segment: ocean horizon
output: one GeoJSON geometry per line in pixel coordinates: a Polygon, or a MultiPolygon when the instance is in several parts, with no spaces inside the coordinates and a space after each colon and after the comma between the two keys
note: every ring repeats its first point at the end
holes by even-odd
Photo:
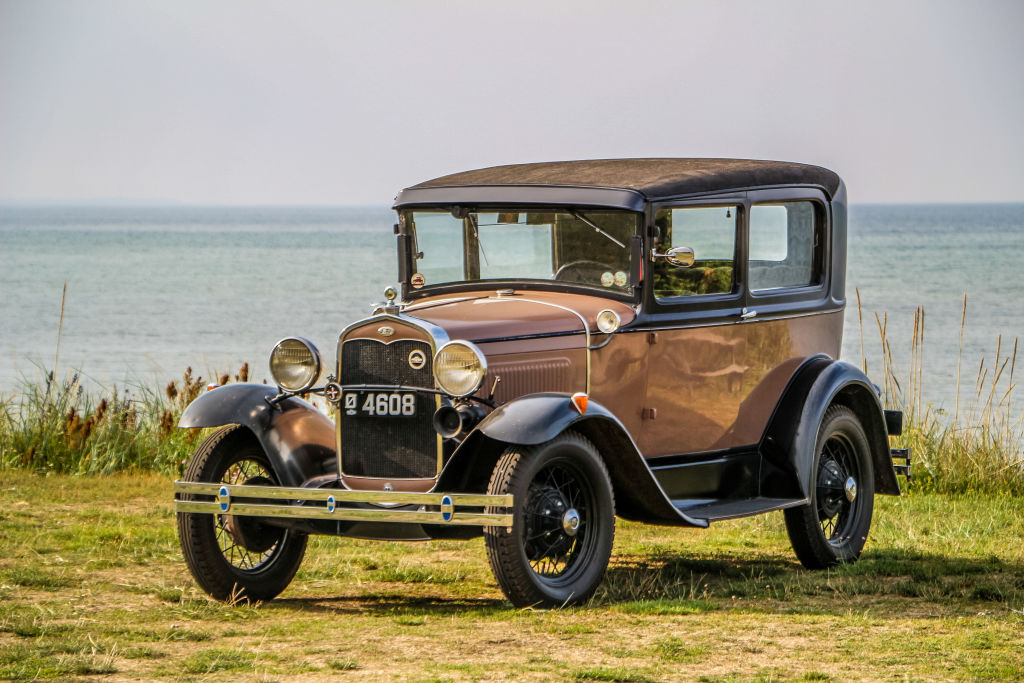
{"type": "MultiPolygon", "coordinates": [[[[0,395],[16,394],[23,381],[35,382],[54,366],[60,329],[59,377],[74,369],[83,375],[87,391],[114,385],[160,387],[189,367],[209,381],[248,362],[254,382],[269,378],[267,356],[278,339],[296,334],[311,339],[331,360],[339,331],[369,313],[396,276],[392,210],[385,206],[223,206],[162,202],[63,201],[29,202],[0,200],[0,395]],[[61,295],[66,282],[67,294],[61,323],[61,295]]],[[[1000,334],[1004,359],[1014,352],[1014,338],[1024,340],[1024,203],[854,204],[850,206],[846,318],[842,358],[862,365],[857,291],[862,305],[864,350],[870,378],[881,385],[881,351],[876,315],[887,320],[887,336],[898,368],[907,369],[916,308],[925,307],[923,396],[937,407],[951,411],[955,401],[957,364],[961,365],[960,404],[970,402],[979,372],[992,371],[1000,334]],[[961,356],[960,327],[964,293],[968,302],[961,356]]]]}

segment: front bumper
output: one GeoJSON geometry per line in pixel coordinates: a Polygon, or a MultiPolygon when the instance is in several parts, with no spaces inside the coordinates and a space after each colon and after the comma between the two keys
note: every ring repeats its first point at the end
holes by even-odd
{"type": "Polygon", "coordinates": [[[320,489],[190,482],[174,481],[175,511],[179,513],[224,514],[253,517],[449,525],[511,528],[513,523],[513,497],[509,495],[459,494],[361,491],[327,488],[320,489]],[[502,512],[485,512],[484,508],[497,509],[502,512]],[[392,509],[399,506],[405,509],[392,509]]]}

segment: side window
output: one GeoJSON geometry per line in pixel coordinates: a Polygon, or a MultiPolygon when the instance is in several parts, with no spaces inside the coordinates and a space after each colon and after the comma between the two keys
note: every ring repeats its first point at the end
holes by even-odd
{"type": "Polygon", "coordinates": [[[753,205],[750,215],[749,271],[750,289],[754,291],[813,285],[819,282],[822,244],[822,224],[815,203],[807,201],[753,205]]]}
{"type": "Polygon", "coordinates": [[[660,234],[656,240],[656,253],[663,253],[674,247],[690,247],[693,251],[695,261],[689,268],[671,265],[666,259],[656,258],[652,264],[654,293],[658,299],[697,295],[729,293],[734,290],[734,258],[739,207],[732,206],[696,207],[660,209],[654,220],[660,234]]]}

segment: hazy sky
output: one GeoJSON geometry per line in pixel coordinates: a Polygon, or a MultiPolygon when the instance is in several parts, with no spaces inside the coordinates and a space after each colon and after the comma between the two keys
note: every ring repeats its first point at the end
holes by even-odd
{"type": "Polygon", "coordinates": [[[918,2],[555,2],[281,2],[0,0],[0,199],[162,199],[208,203],[297,203],[386,204],[403,186],[457,170],[512,162],[630,156],[724,156],[797,160],[829,166],[846,178],[852,201],[1024,201],[1024,1],[918,2]]]}

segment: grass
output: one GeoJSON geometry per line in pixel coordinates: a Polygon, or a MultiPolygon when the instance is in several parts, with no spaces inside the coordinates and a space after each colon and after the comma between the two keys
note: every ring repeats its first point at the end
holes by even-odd
{"type": "Polygon", "coordinates": [[[654,527],[619,521],[612,563],[597,595],[585,606],[559,610],[517,610],[504,600],[491,576],[481,540],[396,543],[315,537],[295,581],[279,599],[264,604],[231,606],[207,600],[186,572],[175,535],[169,476],[150,473],[100,476],[39,475],[0,470],[0,679],[62,679],[106,674],[117,679],[230,680],[514,680],[733,681],[760,680],[1013,680],[1024,667],[1024,499],[1003,495],[918,493],[904,498],[877,497],[873,530],[861,562],[825,572],[806,572],[795,561],[779,514],[719,523],[706,530],[654,527]]]}

